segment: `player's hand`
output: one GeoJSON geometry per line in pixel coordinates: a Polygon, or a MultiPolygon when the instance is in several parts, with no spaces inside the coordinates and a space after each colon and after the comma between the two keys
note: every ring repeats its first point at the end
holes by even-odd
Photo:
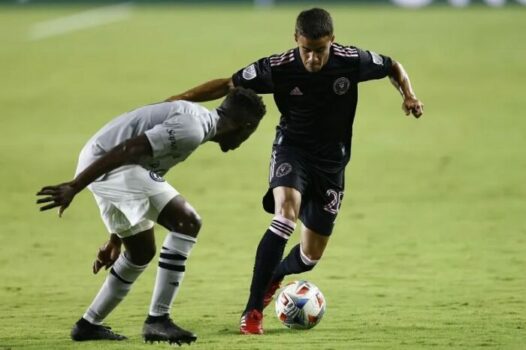
{"type": "Polygon", "coordinates": [[[121,251],[121,241],[118,237],[114,238],[112,234],[112,238],[106,242],[103,246],[100,247],[92,268],[94,274],[98,273],[103,266],[106,270],[112,266],[119,256],[121,251]]]}
{"type": "Polygon", "coordinates": [[[75,186],[73,181],[67,182],[57,185],[53,186],[46,186],[41,189],[37,194],[37,196],[45,196],[38,199],[36,204],[50,203],[40,207],[40,211],[45,211],[59,206],[58,214],[60,218],[65,209],[69,206],[72,201],[74,197],[78,192],[75,186]]]}
{"type": "Polygon", "coordinates": [[[416,118],[418,118],[423,114],[424,106],[422,102],[415,97],[406,97],[402,105],[402,109],[403,109],[405,114],[408,116],[411,114],[416,118]]]}

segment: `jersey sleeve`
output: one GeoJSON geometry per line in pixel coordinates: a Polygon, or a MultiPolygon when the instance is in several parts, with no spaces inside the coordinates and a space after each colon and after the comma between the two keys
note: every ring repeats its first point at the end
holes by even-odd
{"type": "Polygon", "coordinates": [[[233,74],[232,79],[235,87],[239,86],[252,89],[257,93],[272,93],[274,89],[273,85],[271,68],[270,63],[270,59],[267,57],[259,60],[233,74]]]}
{"type": "Polygon", "coordinates": [[[155,126],[145,132],[153,151],[153,158],[157,158],[169,155],[179,156],[185,153],[190,153],[200,145],[204,138],[203,132],[199,128],[197,124],[192,122],[192,117],[187,115],[177,115],[166,120],[161,124],[155,126]]]}
{"type": "Polygon", "coordinates": [[[383,78],[387,76],[391,73],[392,67],[392,61],[390,57],[379,54],[372,51],[365,51],[358,48],[359,58],[359,82],[383,78]]]}

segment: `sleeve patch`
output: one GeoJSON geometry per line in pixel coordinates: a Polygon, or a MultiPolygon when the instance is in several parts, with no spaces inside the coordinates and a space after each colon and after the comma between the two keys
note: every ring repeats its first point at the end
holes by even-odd
{"type": "Polygon", "coordinates": [[[377,65],[383,65],[383,61],[382,57],[378,54],[372,51],[369,51],[370,55],[371,53],[373,63],[377,65]]]}
{"type": "Polygon", "coordinates": [[[256,69],[254,64],[251,64],[251,65],[245,68],[242,73],[242,77],[246,80],[250,80],[254,79],[257,75],[256,69]]]}

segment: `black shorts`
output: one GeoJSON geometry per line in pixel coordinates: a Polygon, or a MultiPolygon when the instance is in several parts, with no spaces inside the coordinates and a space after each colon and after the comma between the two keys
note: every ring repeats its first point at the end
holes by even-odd
{"type": "Polygon", "coordinates": [[[263,198],[263,207],[268,212],[274,214],[275,210],[274,196],[271,189],[282,186],[294,188],[302,194],[302,200],[299,218],[306,227],[322,235],[329,236],[332,232],[337,215],[340,208],[344,192],[344,179],[345,167],[328,169],[324,165],[322,160],[318,160],[300,149],[288,146],[274,146],[271,159],[269,174],[269,189],[263,198]]]}

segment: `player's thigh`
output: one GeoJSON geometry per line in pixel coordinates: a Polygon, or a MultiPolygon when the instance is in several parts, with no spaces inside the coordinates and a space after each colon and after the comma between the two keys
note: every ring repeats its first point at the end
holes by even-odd
{"type": "Polygon", "coordinates": [[[155,255],[156,249],[154,231],[153,227],[149,229],[130,236],[121,238],[127,253],[126,253],[131,262],[138,265],[144,265],[150,262],[155,255]]]}
{"type": "Polygon", "coordinates": [[[201,227],[202,221],[196,210],[179,194],[171,199],[160,212],[156,221],[170,231],[184,234],[196,237],[201,227]]]}
{"type": "Polygon", "coordinates": [[[161,210],[178,192],[160,176],[139,166],[131,165],[121,167],[108,174],[103,178],[87,186],[94,195],[100,210],[101,216],[109,232],[115,233],[120,237],[127,237],[152,228],[161,210]]]}
{"type": "Polygon", "coordinates": [[[301,234],[301,249],[304,254],[311,260],[319,260],[322,256],[325,250],[329,240],[331,236],[320,234],[310,229],[303,224],[301,234]]]}
{"type": "Polygon", "coordinates": [[[263,202],[266,211],[282,215],[291,220],[296,221],[298,217],[301,205],[302,195],[308,186],[309,175],[306,170],[306,161],[305,157],[300,150],[295,149],[288,147],[275,147],[272,154],[269,175],[269,190],[265,196],[263,202]]]}

